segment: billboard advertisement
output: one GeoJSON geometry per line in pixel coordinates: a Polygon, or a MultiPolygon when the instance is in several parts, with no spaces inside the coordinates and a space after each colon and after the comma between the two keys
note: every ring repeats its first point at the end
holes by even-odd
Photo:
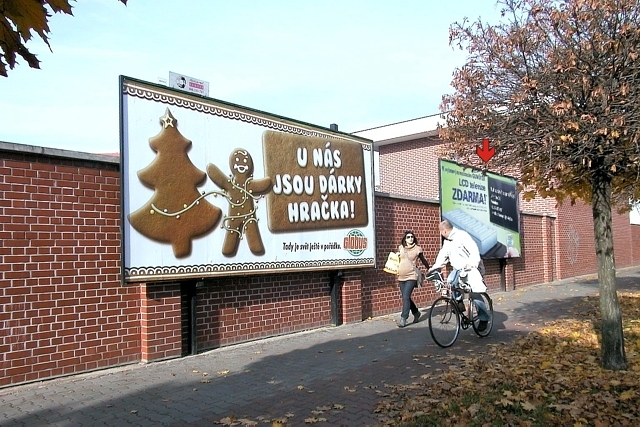
{"type": "Polygon", "coordinates": [[[439,159],[441,214],[442,218],[450,221],[455,227],[467,231],[472,237],[478,246],[482,258],[503,258],[520,257],[521,247],[517,181],[513,178],[484,171],[445,160],[439,159]]]}
{"type": "Polygon", "coordinates": [[[213,99],[205,98],[151,83],[121,76],[121,143],[123,250],[123,276],[125,281],[165,280],[294,271],[370,267],[375,266],[372,159],[372,141],[328,129],[213,99]]]}

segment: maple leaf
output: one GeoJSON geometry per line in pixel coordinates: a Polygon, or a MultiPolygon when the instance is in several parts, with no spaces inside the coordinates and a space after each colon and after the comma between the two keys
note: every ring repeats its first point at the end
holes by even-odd
{"type": "Polygon", "coordinates": [[[524,410],[528,411],[532,411],[536,409],[536,406],[532,404],[529,402],[521,402],[521,405],[524,410]]]}
{"type": "Polygon", "coordinates": [[[548,361],[543,361],[540,366],[540,369],[544,370],[549,369],[552,365],[552,363],[548,361]]]}
{"type": "Polygon", "coordinates": [[[634,397],[636,393],[635,392],[634,390],[628,390],[620,394],[620,400],[625,401],[630,399],[634,397]]]}
{"type": "Polygon", "coordinates": [[[504,398],[499,401],[495,402],[497,406],[498,405],[501,405],[505,407],[509,406],[513,406],[513,402],[511,400],[505,399],[504,398]]]}
{"type": "Polygon", "coordinates": [[[469,413],[471,417],[475,417],[475,416],[478,412],[480,409],[480,405],[476,404],[473,404],[467,408],[467,410],[469,413]]]}

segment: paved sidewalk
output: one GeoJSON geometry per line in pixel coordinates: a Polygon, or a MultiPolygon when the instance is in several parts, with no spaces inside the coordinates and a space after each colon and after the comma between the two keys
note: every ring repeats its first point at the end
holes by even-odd
{"type": "MultiPolygon", "coordinates": [[[[377,415],[372,412],[377,402],[385,396],[387,384],[409,384],[416,377],[440,367],[435,363],[419,363],[420,357],[428,354],[452,355],[482,350],[487,344],[510,341],[519,335],[535,330],[545,321],[571,315],[566,305],[586,295],[595,295],[598,291],[597,277],[593,275],[540,285],[534,285],[510,292],[494,293],[494,329],[488,338],[478,339],[471,330],[462,331],[456,344],[447,350],[436,347],[429,334],[426,317],[417,324],[400,329],[395,326],[397,315],[381,317],[355,324],[324,328],[227,347],[184,358],[148,364],[137,364],[37,383],[0,389],[0,426],[115,426],[211,426],[235,420],[237,424],[267,426],[278,420],[288,426],[372,426],[380,423],[377,415]]],[[[640,290],[640,267],[618,270],[618,290],[640,290]]]]}

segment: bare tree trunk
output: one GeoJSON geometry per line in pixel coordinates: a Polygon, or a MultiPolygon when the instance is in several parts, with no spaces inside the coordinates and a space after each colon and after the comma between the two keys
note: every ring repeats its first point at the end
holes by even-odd
{"type": "Polygon", "coordinates": [[[612,225],[611,190],[611,178],[595,171],[592,176],[592,208],[594,224],[595,247],[597,256],[600,297],[600,308],[602,319],[601,363],[603,368],[611,370],[625,370],[627,366],[624,345],[621,311],[617,295],[616,274],[615,270],[612,225]]]}

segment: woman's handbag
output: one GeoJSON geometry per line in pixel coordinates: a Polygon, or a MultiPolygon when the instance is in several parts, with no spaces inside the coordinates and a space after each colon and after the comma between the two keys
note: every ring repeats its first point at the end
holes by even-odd
{"type": "Polygon", "coordinates": [[[383,270],[388,273],[396,275],[398,274],[399,263],[400,261],[399,254],[394,252],[390,252],[389,254],[383,270]]]}
{"type": "Polygon", "coordinates": [[[424,275],[421,269],[414,265],[413,264],[413,268],[417,275],[417,286],[420,287],[422,286],[424,279],[424,275]]]}

